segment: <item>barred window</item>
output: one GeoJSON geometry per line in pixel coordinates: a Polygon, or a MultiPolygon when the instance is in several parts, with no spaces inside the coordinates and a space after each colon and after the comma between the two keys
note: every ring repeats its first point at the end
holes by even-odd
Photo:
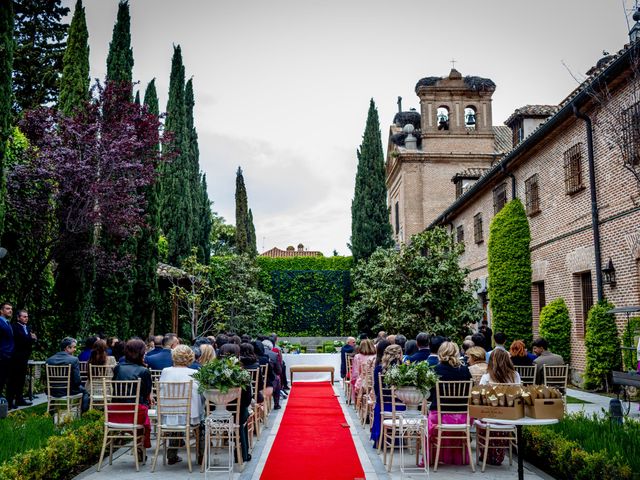
{"type": "Polygon", "coordinates": [[[463,183],[461,179],[460,179],[455,182],[456,196],[456,198],[460,197],[462,195],[463,191],[463,183]]]}
{"type": "Polygon", "coordinates": [[[534,215],[540,212],[539,192],[538,179],[537,174],[534,174],[525,181],[526,212],[528,216],[534,215]]]}
{"type": "Polygon", "coordinates": [[[456,238],[458,243],[464,243],[464,229],[463,225],[459,225],[456,229],[456,238]]]}
{"type": "Polygon", "coordinates": [[[474,216],[474,241],[477,245],[478,244],[483,242],[483,230],[482,217],[482,213],[479,213],[474,216]]]}
{"type": "Polygon", "coordinates": [[[565,192],[568,194],[572,194],[578,192],[583,189],[581,164],[582,156],[582,144],[578,143],[566,151],[564,153],[565,192]]]}
{"type": "Polygon", "coordinates": [[[396,201],[395,204],[394,212],[395,214],[395,233],[398,234],[400,230],[399,213],[399,202],[396,201]]]}
{"type": "Polygon", "coordinates": [[[622,150],[624,164],[630,166],[636,166],[640,165],[640,102],[633,105],[629,108],[622,112],[622,150]]]}
{"type": "Polygon", "coordinates": [[[493,194],[494,214],[496,214],[507,204],[506,182],[503,182],[493,189],[493,194]]]}

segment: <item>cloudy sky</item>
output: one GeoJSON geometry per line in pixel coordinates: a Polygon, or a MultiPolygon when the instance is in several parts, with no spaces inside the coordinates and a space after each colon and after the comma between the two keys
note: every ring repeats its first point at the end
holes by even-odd
{"type": "MultiPolygon", "coordinates": [[[[420,77],[448,75],[452,58],[462,74],[489,77],[497,84],[493,107],[494,124],[501,124],[515,108],[528,104],[557,104],[577,85],[574,76],[580,79],[605,51],[618,51],[628,39],[624,6],[631,7],[632,0],[491,0],[487,1],[447,0],[407,0],[400,2],[372,0],[131,0],[132,40],[135,61],[134,78],[144,87],[155,76],[162,108],[166,104],[173,43],[181,44],[187,77],[193,77],[196,100],[195,119],[199,136],[201,169],[206,173],[214,210],[234,224],[235,171],[242,166],[256,227],[258,251],[302,243],[311,250],[349,255],[350,213],[356,167],[356,151],[362,139],[369,99],[373,97],[379,109],[384,144],[395,111],[397,95],[403,97],[403,109],[419,106],[413,88],[420,77]]],[[[106,72],[106,57],[117,10],[117,0],[85,0],[91,52],[91,76],[103,79],[106,72]]],[[[76,0],[64,0],[72,8],[76,0]]]]}

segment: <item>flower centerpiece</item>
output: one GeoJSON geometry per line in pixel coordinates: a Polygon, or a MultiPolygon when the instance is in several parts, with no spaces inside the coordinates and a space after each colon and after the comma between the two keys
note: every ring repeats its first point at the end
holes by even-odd
{"type": "Polygon", "coordinates": [[[198,381],[199,385],[199,392],[204,394],[205,398],[216,405],[216,412],[225,416],[228,412],[226,407],[228,403],[239,397],[241,389],[245,389],[251,383],[251,374],[240,366],[239,361],[236,357],[226,357],[213,360],[203,366],[193,374],[192,378],[198,381]]]}
{"type": "Polygon", "coordinates": [[[333,342],[334,348],[336,352],[340,352],[341,350],[341,349],[345,344],[343,341],[339,340],[334,340],[333,342]]]}
{"type": "Polygon", "coordinates": [[[433,368],[427,362],[407,363],[392,365],[384,375],[384,381],[387,385],[395,387],[396,396],[406,405],[407,409],[406,415],[419,415],[418,409],[424,399],[429,398],[430,391],[437,383],[438,377],[433,368]]]}
{"type": "Polygon", "coordinates": [[[279,343],[283,353],[288,353],[292,350],[292,346],[291,342],[285,340],[280,342],[279,343]]]}

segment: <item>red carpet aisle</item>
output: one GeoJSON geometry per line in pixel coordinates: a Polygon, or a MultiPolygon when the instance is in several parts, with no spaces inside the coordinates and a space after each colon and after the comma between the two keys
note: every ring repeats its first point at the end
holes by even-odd
{"type": "Polygon", "coordinates": [[[281,480],[285,478],[312,480],[345,480],[364,479],[365,475],[359,460],[353,440],[340,406],[329,382],[298,382],[293,385],[281,423],[260,480],[281,480]]]}

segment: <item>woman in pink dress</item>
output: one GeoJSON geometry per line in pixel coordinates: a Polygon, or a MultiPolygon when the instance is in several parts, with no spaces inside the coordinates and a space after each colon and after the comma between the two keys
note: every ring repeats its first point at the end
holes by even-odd
{"type": "Polygon", "coordinates": [[[365,339],[360,342],[358,353],[353,358],[352,363],[351,380],[352,390],[351,388],[352,401],[355,401],[357,397],[357,393],[362,386],[363,379],[363,375],[368,368],[372,371],[376,355],[375,347],[373,343],[370,339],[365,339]]]}

